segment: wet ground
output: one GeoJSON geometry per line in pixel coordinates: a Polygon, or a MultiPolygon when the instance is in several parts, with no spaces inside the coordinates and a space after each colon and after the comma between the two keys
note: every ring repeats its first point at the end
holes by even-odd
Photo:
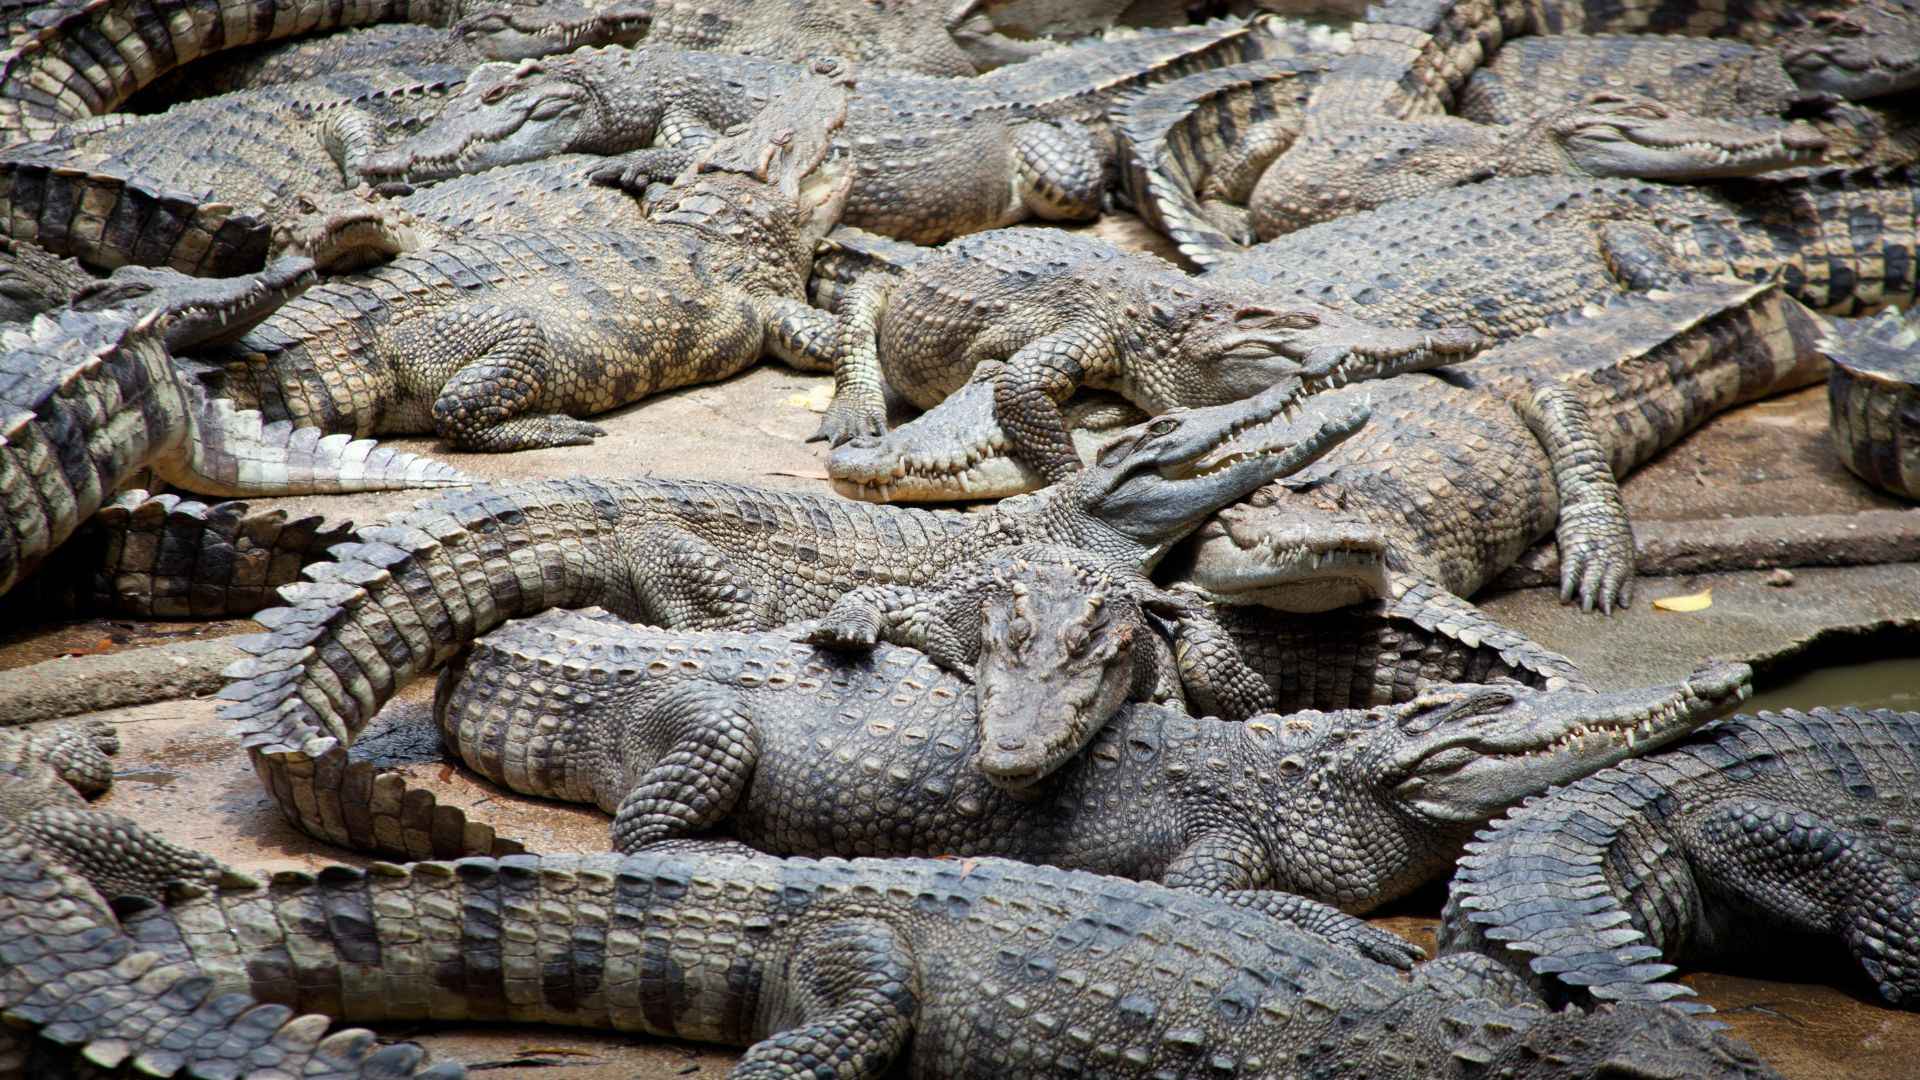
{"type": "MultiPolygon", "coordinates": [[[[1784,515],[1848,515],[1837,520],[1884,532],[1896,558],[1889,566],[1795,568],[1790,585],[1766,570],[1643,579],[1635,606],[1608,619],[1563,607],[1544,589],[1519,589],[1485,599],[1489,613],[1579,660],[1604,686],[1672,679],[1708,655],[1751,659],[1779,689],[1773,707],[1842,702],[1920,708],[1920,550],[1887,524],[1920,514],[1869,492],[1841,469],[1825,442],[1826,405],[1817,388],[1726,416],[1628,481],[1625,500],[1641,522],[1695,522],[1702,531],[1784,515]],[[1712,606],[1689,614],[1655,611],[1648,600],[1712,589],[1712,606]],[[1796,665],[1858,663],[1800,677],[1796,665]]],[[[483,477],[550,477],[576,473],[688,475],[822,491],[824,448],[807,442],[830,380],[768,364],[728,383],[670,394],[603,419],[610,434],[593,447],[498,456],[445,455],[483,477]]],[[[117,724],[124,741],[116,787],[103,804],[247,869],[264,871],[366,861],[334,851],[289,828],[270,803],[207,700],[173,700],[97,714],[117,724]]],[[[1920,1016],[1880,1006],[1835,951],[1788,962],[1769,949],[1767,972],[1691,973],[1685,980],[1788,1076],[1805,1080],[1910,1080],[1920,1059],[1920,1016]]],[[[733,1059],[727,1052],[630,1037],[520,1027],[490,1028],[387,1028],[482,1069],[491,1080],[614,1080],[720,1074],[733,1059]]],[[[443,760],[426,724],[432,683],[423,680],[393,703],[357,749],[393,766],[538,852],[605,850],[607,820],[595,810],[532,801],[498,791],[443,760]]],[[[64,665],[255,629],[252,623],[148,624],[91,620],[0,640],[0,691],[25,668],[57,676],[64,665]]],[[[290,508],[364,521],[417,500],[406,494],[284,501],[290,508]]],[[[1437,889],[1381,921],[1431,949],[1437,889]]],[[[406,448],[433,450],[427,440],[402,440],[406,448]]]]}

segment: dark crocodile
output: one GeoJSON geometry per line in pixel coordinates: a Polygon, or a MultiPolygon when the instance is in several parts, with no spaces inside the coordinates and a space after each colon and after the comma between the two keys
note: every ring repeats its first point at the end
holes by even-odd
{"type": "Polygon", "coordinates": [[[1409,577],[1468,597],[1550,532],[1559,541],[1562,596],[1605,611],[1630,600],[1634,553],[1616,480],[1718,413],[1740,403],[1818,381],[1826,365],[1815,349],[1821,324],[1776,286],[1708,285],[1683,292],[1625,296],[1592,316],[1491,349],[1467,369],[1440,375],[1416,374],[1321,395],[1305,404],[1306,415],[1358,395],[1369,395],[1380,420],[1296,479],[1270,486],[1223,514],[1191,554],[1190,579],[1213,594],[1311,612],[1370,597],[1377,581],[1363,559],[1330,563],[1322,553],[1352,547],[1360,556],[1383,548],[1389,589],[1402,592],[1409,577]]]}
{"type": "MultiPolygon", "coordinates": [[[[889,396],[929,409],[974,379],[991,383],[997,426],[1010,437],[1012,453],[1053,483],[1081,466],[1059,406],[1082,385],[1113,391],[1148,413],[1237,401],[1287,378],[1297,379],[1303,396],[1351,381],[1423,369],[1467,358],[1481,345],[1477,335],[1463,331],[1407,332],[1366,325],[1317,304],[1271,307],[1252,295],[1211,288],[1156,257],[1050,229],[1014,228],[962,237],[900,269],[878,268],[855,279],[839,309],[842,339],[835,361],[835,398],[816,436],[838,442],[885,432],[889,396]]],[[[955,442],[943,449],[952,461],[978,452],[981,444],[955,442]]],[[[835,248],[847,255],[857,238],[841,235],[835,248]]],[[[818,277],[812,295],[823,299],[818,277]]]]}
{"type": "Polygon", "coordinates": [[[1920,776],[1920,714],[1878,710],[1820,709],[1739,716],[1710,726],[1669,749],[1596,774],[1515,809],[1472,842],[1454,880],[1441,933],[1443,949],[1484,951],[1558,996],[1587,1001],[1671,1000],[1692,995],[1692,989],[1668,979],[1676,966],[1751,953],[1753,942],[1797,936],[1839,937],[1886,1001],[1912,1009],[1920,989],[1919,852],[1908,825],[1920,776]]]}
{"type": "Polygon", "coordinates": [[[1834,363],[1828,382],[1831,440],[1842,462],[1854,474],[1879,489],[1920,501],[1920,318],[1911,307],[1904,316],[1889,312],[1870,322],[1829,333],[1820,343],[1820,350],[1834,363]]]}
{"type": "Polygon", "coordinates": [[[505,625],[444,676],[434,709],[447,744],[490,779],[528,794],[591,801],[613,811],[613,847],[632,852],[666,840],[727,836],[772,854],[863,856],[991,855],[1165,882],[1266,905],[1275,889],[1360,913],[1444,875],[1471,832],[1523,798],[1671,740],[1741,701],[1750,674],[1743,664],[1710,668],[1679,685],[1616,693],[1471,686],[1429,688],[1409,703],[1360,712],[1261,714],[1242,722],[1193,717],[1156,705],[1124,705],[1093,734],[1087,749],[1043,777],[990,779],[985,771],[1033,739],[1080,735],[1087,725],[1027,713],[1034,696],[1002,689],[1023,681],[1016,597],[996,596],[985,606],[980,708],[915,652],[881,647],[837,676],[789,635],[663,632],[561,611],[505,625]]]}
{"type": "MultiPolygon", "coordinates": [[[[325,1016],[303,1015],[219,986],[177,947],[159,951],[138,946],[121,928],[112,909],[82,875],[51,856],[43,839],[0,814],[0,993],[9,1026],[0,1030],[0,1073],[33,1077],[96,1076],[121,1066],[149,1077],[297,1076],[314,1080],[459,1080],[465,1072],[457,1063],[427,1067],[424,1053],[414,1044],[382,1045],[366,1030],[334,1030],[325,1016]]],[[[125,840],[127,834],[96,825],[83,839],[88,856],[96,856],[125,840]]]]}
{"type": "Polygon", "coordinates": [[[469,77],[466,68],[373,69],[191,102],[151,117],[112,116],[70,125],[39,141],[0,150],[0,230],[103,269],[132,264],[169,266],[184,272],[218,276],[255,271],[263,264],[271,224],[299,194],[341,190],[359,183],[353,166],[371,151],[433,115],[469,77]]]}
{"type": "MultiPolygon", "coordinates": [[[[587,444],[604,430],[581,419],[671,388],[725,378],[770,353],[801,368],[823,369],[831,365],[832,321],[806,304],[805,288],[816,239],[835,223],[847,197],[852,168],[830,143],[846,116],[847,89],[825,77],[795,85],[758,115],[750,126],[704,150],[700,162],[628,229],[612,221],[574,231],[475,232],[310,291],[227,348],[205,354],[215,392],[266,414],[334,432],[397,434],[432,432],[461,449],[492,451],[587,444]]],[[[822,74],[843,70],[823,61],[822,74]]]]}
{"type": "Polygon", "coordinates": [[[171,69],[205,54],[333,28],[399,21],[442,22],[451,6],[446,0],[371,0],[349,4],[291,9],[285,0],[188,0],[162,4],[149,0],[55,0],[7,22],[11,38],[0,57],[0,144],[18,139],[42,139],[72,122],[113,112],[134,93],[171,69]]]}
{"type": "Polygon", "coordinates": [[[746,1048],[736,1076],[782,1075],[800,1067],[823,1080],[855,1080],[897,1072],[929,1080],[1042,1077],[1089,1071],[1108,1077],[1301,1075],[1326,1080],[1507,1077],[1517,1080],[1593,1080],[1616,1075],[1684,1076],[1710,1080],[1778,1078],[1751,1050],[1670,1009],[1636,1003],[1591,1014],[1545,1012],[1477,957],[1451,958],[1408,977],[1307,934],[1214,899],[1113,878],[996,860],[769,860],[700,853],[507,857],[278,875],[265,889],[216,891],[136,914],[127,927],[142,947],[191,960],[225,988],[360,1020],[490,1019],[637,1032],[746,1048]]]}
{"type": "Polygon", "coordinates": [[[1885,304],[1910,304],[1919,286],[1920,169],[1902,169],[1833,171],[1792,178],[1731,181],[1709,186],[1666,185],[1642,181],[1539,178],[1496,180],[1416,197],[1291,233],[1238,253],[1210,252],[1208,278],[1232,287],[1270,290],[1271,303],[1290,296],[1326,304],[1357,318],[1398,326],[1469,326],[1497,342],[1552,323],[1625,292],[1678,285],[1698,276],[1782,281],[1793,296],[1814,309],[1839,314],[1868,313],[1885,304]]]}
{"type": "Polygon", "coordinates": [[[352,539],[352,524],[315,515],[292,517],[283,509],[260,511],[236,500],[211,504],[173,494],[152,495],[143,490],[128,490],[108,502],[0,602],[0,625],[42,623],[53,613],[158,619],[239,618],[279,603],[277,587],[298,581],[302,567],[323,557],[331,545],[352,539]]]}
{"type": "Polygon", "coordinates": [[[35,245],[0,237],[0,326],[29,321],[36,315],[53,311],[66,305],[76,291],[92,283],[94,279],[72,260],[59,257],[35,245]]]}
{"type": "MultiPolygon", "coordinates": [[[[855,159],[856,179],[845,217],[849,224],[925,244],[1035,216],[1057,220],[1085,220],[1097,214],[1112,155],[1104,117],[1109,103],[1123,90],[1205,67],[1241,60],[1278,41],[1259,22],[1155,32],[1075,47],[973,79],[947,79],[877,74],[861,78],[842,140],[855,159]]],[[[643,47],[587,50],[527,64],[507,81],[463,97],[429,129],[368,161],[368,179],[431,179],[570,152],[613,154],[651,148],[609,166],[609,176],[635,188],[676,171],[687,150],[751,116],[796,75],[794,67],[769,61],[643,47]]]]}
{"type": "Polygon", "coordinates": [[[1147,568],[1216,509],[1313,460],[1365,422],[1360,411],[1278,431],[1266,426],[1290,393],[1285,386],[1242,403],[1165,415],[1138,428],[1063,485],[971,515],[864,505],[828,496],[802,496],[728,484],[641,479],[487,486],[359,530],[357,542],[334,548],[335,560],[307,568],[308,581],[281,590],[289,605],[257,616],[271,633],[238,642],[253,656],[229,669],[221,716],[233,723],[274,800],[301,829],[332,842],[381,851],[457,854],[495,849],[493,832],[365,762],[350,762],[346,748],[393,692],[505,620],[557,607],[602,606],[626,618],[669,627],[763,629],[825,614],[840,595],[863,584],[924,584],[988,551],[1035,543],[1063,543],[1132,567],[1147,568]]]}
{"type": "Polygon", "coordinates": [[[275,309],[311,281],[311,262],[292,258],[247,278],[208,280],[150,268],[127,268],[79,293],[70,306],[21,328],[0,331],[0,495],[8,523],[0,535],[0,593],[7,591],[144,468],[188,492],[232,496],[446,487],[468,482],[457,470],[429,459],[273,422],[208,396],[175,366],[174,353],[236,332],[275,309]]]}

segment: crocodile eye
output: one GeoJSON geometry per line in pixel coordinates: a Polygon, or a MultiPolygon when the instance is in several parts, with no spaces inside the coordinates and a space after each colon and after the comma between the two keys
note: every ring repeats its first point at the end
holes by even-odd
{"type": "Polygon", "coordinates": [[[1288,329],[1312,329],[1320,324],[1318,317],[1308,313],[1301,312],[1283,315],[1278,321],[1281,326],[1288,329]]]}
{"type": "Polygon", "coordinates": [[[491,87],[484,91],[481,97],[482,104],[496,104],[514,92],[515,87],[505,82],[491,87]]]}
{"type": "Polygon", "coordinates": [[[1149,435],[1160,436],[1170,434],[1179,428],[1179,421],[1169,418],[1164,418],[1154,422],[1148,429],[1149,435]]]}
{"type": "Polygon", "coordinates": [[[535,105],[529,112],[529,120],[540,121],[555,118],[573,107],[574,103],[570,98],[546,98],[535,105]]]}

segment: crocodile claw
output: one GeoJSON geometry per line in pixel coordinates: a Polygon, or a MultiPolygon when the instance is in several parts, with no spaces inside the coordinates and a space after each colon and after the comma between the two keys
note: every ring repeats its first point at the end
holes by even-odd
{"type": "Polygon", "coordinates": [[[827,441],[830,446],[837,447],[859,437],[884,435],[888,429],[885,409],[866,406],[842,406],[837,399],[823,417],[820,426],[808,441],[827,441]]]}

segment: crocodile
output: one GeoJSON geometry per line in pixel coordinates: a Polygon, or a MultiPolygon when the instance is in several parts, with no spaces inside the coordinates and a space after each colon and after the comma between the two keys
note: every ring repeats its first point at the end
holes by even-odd
{"type": "Polygon", "coordinates": [[[213,0],[190,0],[158,7],[152,0],[59,0],[38,6],[19,22],[9,19],[10,39],[0,57],[0,139],[43,139],[73,122],[111,113],[143,87],[179,65],[206,54],[329,29],[397,21],[444,22],[450,9],[446,0],[375,0],[330,6],[291,6],[284,0],[249,0],[236,4],[213,0]]]}
{"type": "MultiPolygon", "coordinates": [[[[877,74],[861,78],[840,143],[853,154],[856,177],[845,215],[846,223],[918,243],[932,243],[1035,216],[1053,220],[1086,220],[1098,214],[1112,152],[1104,117],[1108,103],[1122,90],[1198,68],[1239,60],[1281,41],[1259,21],[1143,34],[1068,48],[985,76],[963,79],[877,74]]],[[[678,171],[690,151],[719,131],[749,119],[798,69],[772,61],[644,47],[583,50],[525,64],[507,80],[461,97],[428,129],[369,158],[362,172],[369,181],[433,179],[570,152],[629,155],[609,162],[608,180],[634,189],[678,171]]]]}
{"type": "MultiPolygon", "coordinates": [[[[40,834],[22,829],[0,812],[0,957],[0,1006],[9,1022],[0,1032],[0,1074],[32,1077],[95,1076],[124,1065],[146,1076],[239,1077],[296,1076],[318,1080],[458,1080],[466,1074],[459,1064],[426,1065],[426,1054],[411,1042],[384,1046],[363,1029],[335,1030],[326,1016],[303,1015],[220,986],[177,948],[141,948],[117,921],[116,913],[84,876],[52,855],[40,834]]],[[[85,858],[96,859],[126,835],[95,826],[84,839],[85,858]]],[[[259,883],[236,875],[210,885],[241,890],[259,883]]],[[[122,910],[159,912],[150,900],[124,899],[122,910]]],[[[200,886],[174,882],[175,891],[200,886]]],[[[60,745],[92,749],[69,739],[60,745]]],[[[53,763],[41,755],[37,770],[53,763]]]]}
{"type": "Polygon", "coordinates": [[[56,310],[66,305],[76,291],[93,283],[94,278],[72,260],[59,257],[35,245],[0,237],[0,325],[29,322],[34,316],[56,310]]]}
{"type": "Polygon", "coordinates": [[[1038,705],[1030,657],[1051,645],[1020,635],[1029,604],[1016,592],[988,598],[982,615],[978,710],[946,703],[973,702],[918,653],[882,646],[838,677],[786,634],[661,632],[562,611],[506,623],[442,676],[434,713],[449,748],[489,779],[526,794],[590,801],[612,812],[613,848],[630,853],[671,839],[732,838],[769,854],[817,856],[1002,856],[1230,895],[1264,907],[1278,890],[1359,914],[1445,875],[1472,832],[1521,799],[1670,741],[1743,700],[1750,672],[1742,665],[1717,665],[1673,686],[1609,693],[1480,686],[1432,687],[1405,704],[1329,713],[1258,714],[1240,723],[1148,704],[1124,704],[1092,732],[1086,749],[1039,776],[1005,770],[1032,762],[1031,744],[1085,738],[1089,724],[1061,715],[1079,688],[1047,687],[1063,699],[1038,705]]]}
{"type": "Polygon", "coordinates": [[[0,534],[0,593],[5,593],[143,468],[189,492],[235,496],[447,487],[468,482],[457,470],[429,459],[274,422],[207,396],[175,367],[175,353],[225,336],[268,314],[311,281],[311,262],[293,258],[244,279],[196,279],[152,268],[126,268],[75,296],[70,306],[20,329],[0,330],[0,402],[5,408],[0,430],[0,499],[6,507],[7,526],[0,534]]]}
{"type": "Polygon", "coordinates": [[[9,591],[0,605],[0,625],[44,622],[51,612],[151,619],[238,618],[278,604],[277,587],[298,581],[301,568],[323,557],[332,545],[352,539],[352,523],[311,515],[291,517],[285,509],[256,510],[240,500],[214,503],[136,489],[123,491],[94,514],[29,577],[9,591]]]}
{"type": "Polygon", "coordinates": [[[1920,87],[1920,4],[1912,0],[1857,0],[1804,12],[1782,36],[1779,45],[1786,68],[1801,87],[1856,100],[1891,95],[1920,87]]]}
{"type": "MultiPolygon", "coordinates": [[[[367,153],[434,114],[470,77],[466,67],[373,69],[191,102],[150,117],[111,116],[71,125],[42,140],[0,150],[0,226],[13,236],[104,270],[127,264],[171,266],[184,272],[220,276],[256,271],[263,263],[272,221],[298,194],[339,190],[359,183],[354,167],[367,153]]],[[[480,68],[482,81],[505,67],[480,68]]]]}
{"type": "MultiPolygon", "coordinates": [[[[1015,228],[962,237],[898,272],[878,270],[857,278],[841,307],[841,342],[834,361],[835,397],[816,436],[837,443],[885,431],[887,390],[921,408],[932,407],[975,378],[991,383],[997,427],[1008,435],[1014,456],[1033,466],[1046,482],[1057,482],[1082,466],[1059,405],[1082,385],[1114,391],[1151,415],[1171,408],[1216,405],[1250,396],[1282,379],[1296,379],[1303,396],[1352,381],[1465,360],[1481,343],[1468,331],[1401,332],[1365,325],[1320,305],[1270,306],[1251,296],[1210,288],[1155,256],[1050,229],[1015,228]]],[[[947,455],[954,459],[974,448],[953,443],[947,455]]],[[[855,240],[843,234],[838,245],[843,251],[855,240]]]]}
{"type": "MultiPolygon", "coordinates": [[[[470,234],[310,291],[227,348],[203,354],[215,392],[275,418],[363,435],[433,432],[456,448],[496,452],[589,443],[604,430],[580,417],[624,405],[666,389],[726,378],[769,352],[802,369],[825,370],[831,363],[832,322],[804,301],[814,241],[834,224],[847,197],[852,169],[830,142],[846,115],[846,88],[823,77],[793,87],[742,131],[712,145],[643,222],[626,229],[609,222],[552,236],[548,230],[470,234]]],[[[844,70],[823,60],[821,75],[844,70]]]]}
{"type": "Polygon", "coordinates": [[[1294,232],[1237,253],[1212,250],[1206,279],[1243,289],[1264,289],[1272,304],[1289,297],[1313,300],[1362,319],[1397,326],[1467,326],[1497,342],[1558,321],[1626,292],[1678,285],[1698,276],[1782,281],[1793,296],[1814,309],[1841,315],[1869,313],[1884,304],[1909,304],[1917,292],[1915,220],[1920,220],[1920,170],[1899,167],[1687,186],[1619,179],[1501,178],[1411,198],[1294,232]]]}
{"type": "Polygon", "coordinates": [[[1604,91],[1521,123],[1488,125],[1448,116],[1371,124],[1335,133],[1323,132],[1307,146],[1296,145],[1262,173],[1250,195],[1246,226],[1230,222],[1229,236],[1242,237],[1248,229],[1262,240],[1423,193],[1473,185],[1494,177],[1616,177],[1671,181],[1698,181],[1755,175],[1817,162],[1826,148],[1826,139],[1806,125],[1701,117],[1649,98],[1604,91]]]}
{"type": "Polygon", "coordinates": [[[1842,463],[1854,474],[1875,487],[1906,498],[1920,500],[1920,317],[1911,306],[1904,316],[1890,312],[1866,324],[1828,335],[1820,343],[1821,350],[1833,363],[1828,383],[1831,440],[1842,463]]]}
{"type": "Polygon", "coordinates": [[[282,873],[262,889],[187,890],[170,906],[130,914],[126,932],[145,949],[191,961],[220,987],[359,1021],[436,1019],[530,1021],[694,1040],[744,1048],[737,1077],[805,1072],[827,1080],[899,1075],[940,1080],[1096,1073],[1121,1079],[1165,1075],[1308,1076],[1326,1080],[1590,1080],[1619,1075],[1774,1080],[1779,1076],[1747,1047],[1668,1007],[1635,1003],[1589,1013],[1545,1011],[1479,957],[1449,957],[1408,976],[1251,911],[1186,891],[1004,860],[776,860],[697,851],[522,857],[282,873]]]}
{"type": "Polygon", "coordinates": [[[1600,34],[1527,37],[1507,43],[1463,84],[1453,107],[1456,116],[1485,124],[1514,124],[1603,91],[1653,98],[1673,108],[1698,115],[1723,118],[1777,116],[1803,101],[1805,94],[1786,71],[1778,51],[1724,39],[1647,34],[1600,34]]]}
{"type": "Polygon", "coordinates": [[[1557,998],[1602,1001],[1682,999],[1694,991],[1667,978],[1676,966],[1747,952],[1760,935],[1838,936],[1885,1000],[1912,1009],[1920,990],[1919,853],[1905,825],[1920,772],[1920,714],[1848,708],[1745,714],[1711,725],[1661,752],[1602,771],[1515,809],[1472,841],[1452,885],[1441,932],[1443,949],[1491,954],[1557,998]]]}
{"type": "Polygon", "coordinates": [[[1283,388],[1233,405],[1167,414],[1135,429],[1070,481],[973,515],[884,507],[720,483],[633,478],[483,486],[357,531],[357,539],[304,571],[310,580],[280,590],[287,604],[256,616],[269,632],[235,642],[251,655],[228,670],[220,716],[232,723],[273,798],[298,827],[322,839],[360,849],[442,855],[487,852],[508,843],[394,775],[348,759],[347,746],[399,686],[448,659],[500,622],[556,607],[601,606],[625,618],[678,629],[765,629],[825,614],[840,595],[863,584],[924,584],[990,551],[1036,543],[1063,544],[1145,570],[1205,517],[1277,476],[1311,462],[1365,423],[1364,411],[1277,431],[1260,423],[1275,416],[1290,391],[1283,388]]]}
{"type": "Polygon", "coordinates": [[[1594,315],[1495,347],[1464,370],[1403,376],[1310,398],[1302,410],[1308,415],[1363,392],[1383,419],[1309,469],[1225,512],[1182,564],[1191,580],[1213,595],[1309,612],[1377,595],[1367,559],[1328,562],[1322,552],[1354,547],[1362,557],[1383,549],[1388,588],[1401,592],[1410,578],[1468,597],[1550,532],[1561,550],[1561,597],[1606,611],[1631,600],[1634,550],[1616,480],[1713,416],[1738,404],[1820,380],[1826,364],[1814,348],[1822,325],[1776,285],[1725,285],[1624,296],[1594,315]],[[1378,536],[1363,546],[1348,538],[1378,536]]]}

